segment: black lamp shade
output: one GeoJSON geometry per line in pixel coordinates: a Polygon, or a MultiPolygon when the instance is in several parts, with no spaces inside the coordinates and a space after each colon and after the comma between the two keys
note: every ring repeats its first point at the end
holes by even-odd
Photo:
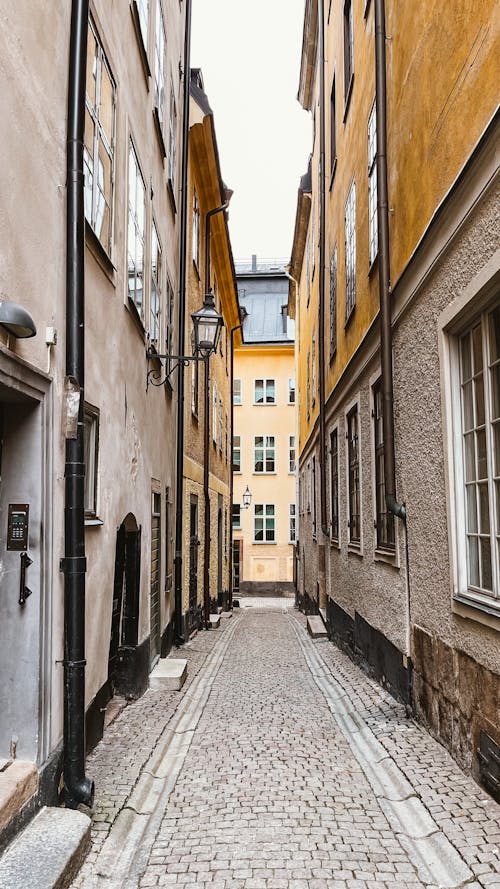
{"type": "Polygon", "coordinates": [[[203,357],[207,357],[213,352],[217,350],[223,324],[223,318],[216,310],[212,293],[207,293],[205,299],[203,307],[199,310],[191,315],[193,323],[194,341],[194,345],[195,353],[200,353],[203,357]]]}
{"type": "Polygon", "coordinates": [[[247,486],[242,498],[244,508],[248,508],[250,506],[252,497],[252,496],[247,484],[247,486]]]}
{"type": "Polygon", "coordinates": [[[36,327],[33,320],[28,312],[20,305],[10,301],[0,301],[0,325],[4,327],[8,332],[17,338],[28,338],[36,335],[36,327]]]}

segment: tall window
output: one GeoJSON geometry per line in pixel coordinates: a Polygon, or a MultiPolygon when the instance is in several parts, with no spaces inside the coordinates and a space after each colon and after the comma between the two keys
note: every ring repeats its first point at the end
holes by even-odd
{"type": "Polygon", "coordinates": [[[146,191],[144,182],[132,143],[130,143],[129,154],[128,212],[128,296],[135,305],[140,317],[144,322],[143,278],[145,231],[145,213],[146,191]]]}
{"type": "Polygon", "coordinates": [[[254,400],[255,404],[276,404],[276,394],[275,379],[256,379],[254,385],[254,400]]]}
{"type": "Polygon", "coordinates": [[[376,155],[376,109],[374,102],[368,121],[368,190],[369,212],[369,260],[371,265],[375,259],[378,251],[378,230],[377,207],[377,178],[376,155]]]}
{"type": "Polygon", "coordinates": [[[149,0],[136,0],[140,28],[141,34],[145,49],[147,50],[148,44],[148,29],[149,7],[149,0]]]}
{"type": "Polygon", "coordinates": [[[276,465],[275,456],[275,436],[255,436],[254,441],[254,473],[274,473],[276,465]]]}
{"type": "Polygon", "coordinates": [[[112,224],[112,200],[114,152],[115,100],[115,86],[105,57],[92,24],[89,22],[87,60],[84,149],[84,178],[85,216],[107,254],[111,254],[112,224]]]}
{"type": "Polygon", "coordinates": [[[311,401],[311,383],[310,360],[310,353],[308,350],[307,357],[307,375],[306,396],[307,418],[309,419],[310,415],[311,401]]]}
{"type": "Polygon", "coordinates": [[[290,435],[288,439],[289,446],[288,447],[288,472],[291,474],[295,474],[296,470],[296,454],[295,439],[295,435],[290,435]]]}
{"type": "Polygon", "coordinates": [[[336,145],[336,106],[335,83],[335,76],[333,77],[330,100],[330,174],[332,178],[335,170],[337,156],[336,145]]]}
{"type": "Polygon", "coordinates": [[[161,2],[157,0],[156,7],[155,51],[154,72],[154,102],[160,124],[163,127],[165,116],[165,50],[166,42],[164,20],[161,2]]]}
{"type": "Polygon", "coordinates": [[[177,157],[177,111],[173,84],[171,84],[170,93],[169,135],[168,175],[168,177],[172,185],[175,186],[176,179],[177,157]]]}
{"type": "Polygon", "coordinates": [[[353,15],[353,5],[352,0],[345,0],[343,17],[344,23],[344,99],[346,103],[349,96],[354,71],[354,38],[353,15]]]}
{"type": "Polygon", "coordinates": [[[330,360],[335,355],[337,347],[337,247],[336,244],[331,256],[330,265],[330,315],[329,319],[330,325],[330,360]]]}
{"type": "Polygon", "coordinates": [[[237,529],[237,530],[241,529],[241,505],[238,503],[232,503],[232,525],[233,529],[237,529]]]}
{"type": "Polygon", "coordinates": [[[194,191],[193,200],[192,227],[192,260],[199,269],[200,230],[200,208],[196,191],[194,191]]]}
{"type": "Polygon", "coordinates": [[[338,430],[334,429],[330,435],[330,472],[331,488],[330,492],[331,496],[331,540],[338,542],[339,538],[339,473],[338,434],[338,430]]]}
{"type": "Polygon", "coordinates": [[[359,544],[361,539],[360,506],[360,485],[359,462],[359,432],[358,427],[359,423],[357,406],[355,406],[347,416],[348,463],[348,495],[349,517],[349,542],[359,544]]]}
{"type": "Polygon", "coordinates": [[[157,230],[155,223],[153,221],[152,232],[151,257],[151,282],[150,305],[150,338],[152,343],[157,347],[160,341],[160,324],[162,293],[162,253],[157,230]]]}
{"type": "Polygon", "coordinates": [[[316,480],[316,458],[317,457],[313,456],[312,461],[312,530],[313,538],[316,538],[317,532],[317,506],[316,487],[317,489],[316,480]]]}
{"type": "Polygon", "coordinates": [[[218,418],[218,399],[217,386],[214,381],[212,392],[212,438],[214,443],[217,444],[218,418]]]}
{"type": "Polygon", "coordinates": [[[384,444],[383,431],[383,404],[382,381],[378,380],[373,389],[373,408],[375,459],[375,475],[376,533],[377,548],[394,550],[395,544],[395,534],[394,515],[387,510],[385,498],[384,444]]]}
{"type": "Polygon", "coordinates": [[[275,506],[268,504],[256,504],[254,507],[254,543],[270,543],[275,542],[276,529],[275,528],[275,506]]]}
{"type": "Polygon", "coordinates": [[[295,404],[295,378],[289,378],[288,383],[288,404],[295,404]]]}
{"type": "Polygon", "coordinates": [[[356,299],[356,201],[355,182],[353,181],[350,188],[345,208],[345,251],[346,273],[346,321],[349,319],[355,307],[356,299]]]}
{"type": "Polygon", "coordinates": [[[241,437],[234,435],[233,438],[233,458],[232,471],[236,473],[241,473],[241,437]]]}
{"type": "Polygon", "coordinates": [[[242,383],[241,379],[234,379],[233,384],[233,405],[242,405],[242,383]]]}
{"type": "Polygon", "coordinates": [[[218,434],[217,439],[220,452],[222,452],[223,442],[223,402],[221,397],[219,395],[218,416],[218,434]]]}
{"type": "Polygon", "coordinates": [[[174,353],[174,291],[169,277],[167,275],[165,306],[165,353],[170,355],[174,353]]]}
{"type": "Polygon", "coordinates": [[[191,368],[191,407],[192,413],[196,418],[198,417],[199,393],[199,362],[193,361],[191,368]]]}
{"type": "Polygon", "coordinates": [[[292,544],[296,542],[296,507],[295,503],[291,503],[293,504],[289,504],[289,542],[292,544]]]}
{"type": "Polygon", "coordinates": [[[86,518],[95,518],[97,507],[97,483],[98,461],[99,426],[99,410],[85,403],[84,408],[84,450],[85,472],[84,497],[84,510],[86,518]]]}
{"type": "Polygon", "coordinates": [[[459,338],[459,353],[461,404],[462,474],[462,495],[464,506],[468,593],[473,597],[495,599],[498,606],[500,597],[500,304],[491,311],[486,312],[459,338]]]}
{"type": "Polygon", "coordinates": [[[311,387],[312,402],[313,407],[316,401],[317,387],[317,381],[316,358],[316,329],[314,328],[312,336],[311,370],[312,388],[311,387]]]}

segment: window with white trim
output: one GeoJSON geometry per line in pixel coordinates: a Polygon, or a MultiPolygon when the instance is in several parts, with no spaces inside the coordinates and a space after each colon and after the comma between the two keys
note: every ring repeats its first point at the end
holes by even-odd
{"type": "MultiPolygon", "coordinates": [[[[165,308],[165,351],[167,355],[172,355],[174,352],[174,294],[172,283],[167,273],[165,308]]],[[[167,362],[170,368],[170,359],[167,359],[167,362]]]]}
{"type": "Polygon", "coordinates": [[[370,266],[374,261],[378,252],[378,230],[377,207],[377,180],[376,149],[376,107],[374,102],[368,121],[368,198],[369,210],[368,214],[369,218],[369,258],[370,266]]]}
{"type": "Polygon", "coordinates": [[[150,337],[151,343],[158,347],[160,340],[160,320],[161,316],[163,267],[162,262],[162,252],[157,229],[155,222],[153,220],[152,231],[151,257],[150,326],[150,337]]]}
{"type": "Polygon", "coordinates": [[[347,102],[354,72],[354,36],[353,13],[353,5],[352,0],[345,0],[343,13],[344,33],[344,101],[347,102]]]}
{"type": "Polygon", "coordinates": [[[289,378],[288,383],[288,404],[295,404],[295,378],[289,378]]]}
{"type": "Polygon", "coordinates": [[[173,188],[175,188],[177,164],[177,110],[173,83],[171,83],[170,92],[169,127],[168,171],[168,177],[173,188]]]}
{"type": "Polygon", "coordinates": [[[87,58],[84,143],[84,195],[85,217],[107,254],[111,255],[112,225],[112,206],[114,171],[115,108],[116,94],[115,87],[108,64],[92,23],[89,20],[87,58]]]}
{"type": "Polygon", "coordinates": [[[192,223],[192,259],[198,269],[199,267],[200,234],[200,207],[196,191],[194,191],[193,196],[192,223]]]}
{"type": "Polygon", "coordinates": [[[128,297],[133,302],[142,321],[144,322],[144,295],[143,291],[144,271],[145,223],[146,201],[146,190],[145,185],[132,142],[130,142],[129,150],[128,215],[128,242],[127,246],[128,260],[128,297]]]}
{"type": "Polygon", "coordinates": [[[296,541],[296,507],[295,503],[291,503],[293,504],[289,504],[289,542],[293,545],[296,541]]]}
{"type": "Polygon", "coordinates": [[[156,111],[160,125],[163,128],[165,116],[165,60],[166,38],[164,20],[161,0],[157,0],[156,9],[155,46],[154,71],[154,102],[156,111]]]}
{"type": "Polygon", "coordinates": [[[317,495],[316,472],[316,458],[314,455],[312,458],[312,503],[313,507],[312,514],[312,535],[315,540],[317,536],[317,495]]]}
{"type": "Polygon", "coordinates": [[[260,474],[275,473],[276,469],[275,446],[275,436],[254,436],[254,472],[260,474]]]}
{"type": "Polygon", "coordinates": [[[233,405],[242,405],[242,383],[241,379],[234,379],[233,384],[233,405]]]}
{"type": "Polygon", "coordinates": [[[376,540],[377,548],[393,552],[395,548],[395,516],[387,509],[385,495],[384,437],[383,436],[383,401],[382,382],[380,378],[373,387],[373,409],[375,474],[376,540]]]}
{"type": "Polygon", "coordinates": [[[254,403],[257,405],[272,404],[276,404],[276,390],[275,379],[256,379],[254,382],[254,403]]]}
{"type": "Polygon", "coordinates": [[[316,329],[314,328],[312,336],[311,366],[311,386],[312,406],[314,406],[316,401],[317,389],[317,379],[316,356],[316,329]]]}
{"type": "Polygon", "coordinates": [[[240,530],[241,528],[241,504],[237,503],[232,503],[232,525],[233,529],[240,530]]]}
{"type": "Polygon", "coordinates": [[[232,469],[233,473],[241,473],[241,436],[236,434],[233,438],[233,462],[232,469]]]}
{"type": "Polygon", "coordinates": [[[276,538],[275,513],[275,508],[274,504],[255,504],[254,509],[254,543],[274,543],[276,538]]]}
{"type": "Polygon", "coordinates": [[[460,413],[458,419],[460,443],[456,469],[457,503],[459,518],[458,532],[462,539],[458,541],[459,569],[459,594],[471,600],[500,610],[500,303],[486,311],[464,332],[457,338],[458,382],[460,394],[460,413]]]}
{"type": "Polygon", "coordinates": [[[354,310],[356,302],[356,195],[355,182],[353,181],[350,188],[345,208],[345,259],[346,281],[346,311],[345,316],[347,322],[354,310]]]}
{"type": "Polygon", "coordinates": [[[338,542],[339,538],[339,463],[338,440],[338,429],[336,428],[330,433],[330,510],[331,514],[330,525],[330,533],[332,541],[338,542]]]}
{"type": "Polygon", "coordinates": [[[349,542],[357,545],[361,542],[360,485],[359,446],[359,423],[358,408],[356,404],[350,411],[347,416],[348,469],[348,510],[349,542]]]}
{"type": "Polygon", "coordinates": [[[288,472],[291,474],[295,474],[296,470],[296,454],[295,439],[295,435],[290,435],[288,438],[288,472]]]}
{"type": "Polygon", "coordinates": [[[221,397],[219,397],[218,414],[218,430],[217,441],[220,452],[222,453],[223,441],[223,401],[221,397]]]}
{"type": "Polygon", "coordinates": [[[99,410],[91,405],[84,403],[84,432],[83,436],[84,446],[85,477],[84,490],[84,506],[85,518],[91,519],[96,517],[97,501],[98,448],[99,440],[99,410]]]}
{"type": "Polygon", "coordinates": [[[149,0],[136,0],[137,10],[141,34],[144,46],[147,52],[148,44],[148,31],[149,9],[149,0]]]}
{"type": "Polygon", "coordinates": [[[217,386],[214,381],[212,392],[212,438],[214,443],[217,444],[218,417],[218,401],[217,386]]]}
{"type": "Polygon", "coordinates": [[[337,347],[337,245],[334,246],[330,261],[330,314],[329,318],[330,328],[330,360],[335,355],[337,347]]]}

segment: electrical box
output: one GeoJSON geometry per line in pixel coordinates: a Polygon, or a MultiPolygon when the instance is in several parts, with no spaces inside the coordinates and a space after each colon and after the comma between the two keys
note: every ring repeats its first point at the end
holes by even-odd
{"type": "Polygon", "coordinates": [[[28,534],[29,508],[29,504],[8,504],[7,550],[22,551],[28,549],[28,534]]]}

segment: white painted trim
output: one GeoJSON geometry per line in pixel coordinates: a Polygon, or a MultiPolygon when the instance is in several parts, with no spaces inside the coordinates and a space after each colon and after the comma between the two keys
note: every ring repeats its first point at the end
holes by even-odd
{"type": "Polygon", "coordinates": [[[355,397],[348,402],[345,407],[343,412],[344,416],[344,428],[346,437],[348,428],[347,417],[355,406],[357,410],[358,448],[359,472],[359,509],[360,537],[359,544],[350,540],[349,513],[349,458],[347,437],[345,439],[345,476],[346,500],[347,551],[354,553],[360,556],[364,555],[363,547],[364,543],[363,528],[363,488],[362,455],[361,446],[362,442],[361,427],[361,409],[360,411],[361,400],[360,391],[358,391],[355,397]]]}

